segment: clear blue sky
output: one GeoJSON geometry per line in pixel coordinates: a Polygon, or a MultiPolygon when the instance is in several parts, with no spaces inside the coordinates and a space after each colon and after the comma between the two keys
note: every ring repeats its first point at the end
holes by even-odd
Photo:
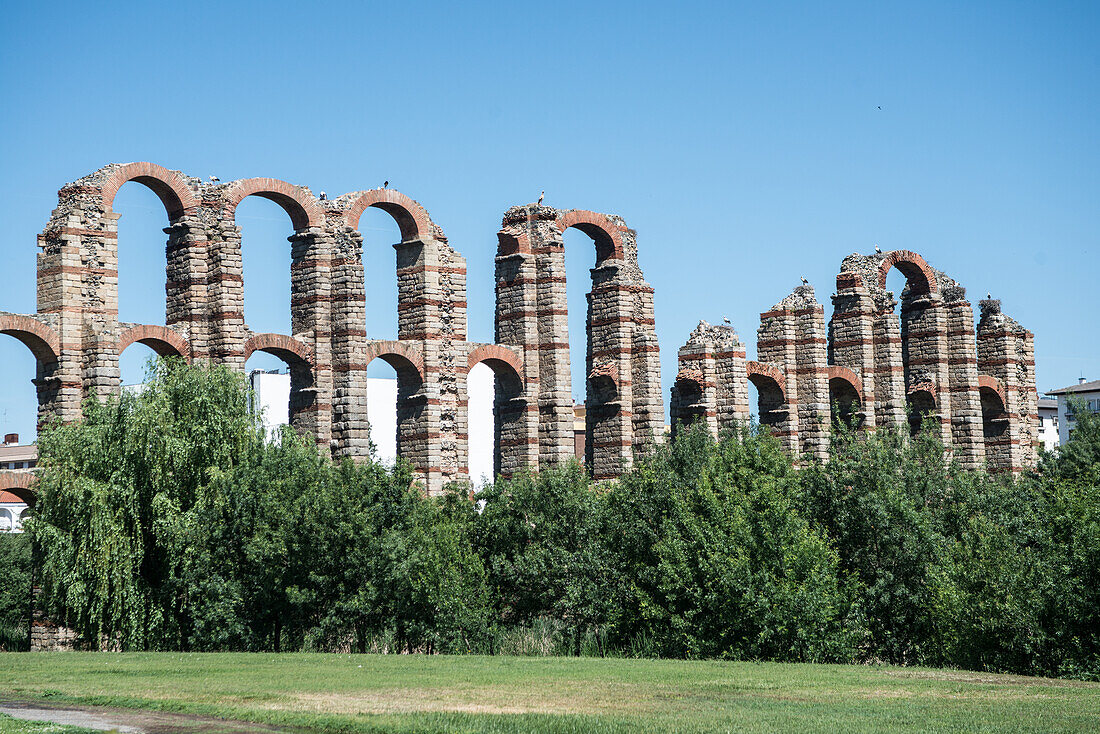
{"type": "MultiPolygon", "coordinates": [[[[991,291],[1036,337],[1039,390],[1065,386],[1081,375],[1100,380],[1098,237],[1100,226],[1100,4],[1093,2],[652,3],[60,3],[7,6],[0,29],[0,213],[3,268],[0,311],[35,312],[35,237],[48,220],[59,187],[110,162],[149,160],[199,177],[278,177],[332,195],[377,186],[384,180],[423,203],[469,263],[470,338],[492,342],[493,258],[501,215],[509,205],[531,201],[545,188],[547,204],[617,213],[638,231],[641,265],[655,292],[665,391],[675,374],[675,353],[699,318],[730,318],[753,354],[759,315],[807,276],[829,313],[839,262],[852,251],[913,249],[966,286],[973,302],[991,291]]],[[[246,317],[258,332],[289,329],[289,220],[273,203],[248,199],[239,210],[245,243],[246,317]]],[[[164,214],[153,194],[131,182],[120,193],[122,319],[163,324],[164,214]]],[[[393,337],[395,329],[392,222],[376,211],[365,216],[371,336],[393,337]]],[[[32,434],[34,420],[33,359],[15,339],[0,337],[0,430],[32,434]]],[[[575,360],[583,360],[583,295],[594,252],[584,234],[569,232],[567,255],[575,360]]],[[[143,346],[126,351],[125,378],[139,377],[143,346]]]]}

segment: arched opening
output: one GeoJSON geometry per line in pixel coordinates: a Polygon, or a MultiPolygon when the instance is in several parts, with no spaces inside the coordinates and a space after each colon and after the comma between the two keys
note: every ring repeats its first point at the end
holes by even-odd
{"type": "Polygon", "coordinates": [[[15,433],[19,435],[21,443],[31,443],[36,440],[39,417],[39,401],[34,380],[40,375],[41,368],[34,354],[14,338],[0,338],[0,362],[3,366],[4,389],[0,391],[0,435],[15,433]]]}
{"type": "Polygon", "coordinates": [[[277,435],[280,426],[287,423],[300,432],[306,432],[311,427],[307,419],[316,409],[316,394],[311,356],[303,344],[285,335],[273,334],[256,334],[245,343],[246,369],[252,394],[252,408],[262,415],[264,427],[269,436],[277,435]],[[260,358],[260,352],[268,356],[260,358]]]}
{"type": "Polygon", "coordinates": [[[393,215],[376,206],[370,206],[364,210],[359,220],[358,228],[363,240],[362,256],[365,300],[365,325],[367,336],[372,339],[394,340],[398,338],[399,302],[397,264],[400,257],[394,246],[402,242],[402,232],[393,215]]]}
{"type": "Polygon", "coordinates": [[[592,271],[594,260],[591,254],[594,242],[590,236],[576,228],[569,228],[563,232],[566,287],[567,331],[569,337],[571,390],[574,405],[584,405],[587,397],[587,376],[589,368],[588,343],[589,294],[593,285],[592,271]]]}
{"type": "Polygon", "coordinates": [[[147,345],[140,342],[134,342],[124,348],[119,356],[120,382],[123,390],[139,391],[149,376],[150,363],[158,357],[157,351],[147,345]]]}
{"type": "Polygon", "coordinates": [[[120,322],[137,322],[163,325],[167,323],[168,295],[170,271],[166,245],[168,236],[164,230],[170,224],[165,205],[155,191],[147,185],[131,180],[120,187],[113,201],[112,210],[119,215],[117,222],[117,239],[118,317],[120,322]]]}
{"type": "Polygon", "coordinates": [[[858,427],[861,422],[860,409],[861,402],[859,394],[856,388],[849,379],[842,377],[832,377],[829,381],[830,404],[832,412],[832,420],[834,425],[843,425],[849,428],[858,427]]]}
{"type": "Polygon", "coordinates": [[[920,433],[924,426],[926,420],[932,422],[936,421],[936,402],[935,397],[929,389],[918,389],[907,393],[907,407],[910,435],[914,437],[920,433]]]}
{"type": "Polygon", "coordinates": [[[398,400],[399,384],[397,370],[384,359],[375,359],[369,365],[367,371],[367,414],[369,425],[369,435],[374,458],[385,466],[392,467],[398,455],[398,400]]]}
{"type": "Polygon", "coordinates": [[[523,396],[523,386],[518,360],[508,353],[492,356],[487,353],[483,356],[476,353],[470,357],[475,360],[467,375],[468,435],[470,477],[477,487],[489,468],[491,480],[501,476],[508,477],[523,469],[525,434],[526,402],[523,396]],[[490,408],[489,421],[485,421],[485,407],[490,408]],[[485,429],[491,425],[491,434],[485,429]]]}
{"type": "Polygon", "coordinates": [[[242,199],[235,209],[236,224],[240,228],[243,288],[243,311],[245,323],[256,333],[275,333],[292,334],[291,278],[292,246],[288,241],[294,234],[293,222],[281,205],[260,195],[252,195],[242,199]]]}
{"type": "Polygon", "coordinates": [[[674,437],[678,431],[691,425],[698,421],[706,419],[706,408],[703,387],[698,377],[681,373],[677,377],[674,386],[674,393],[673,397],[677,413],[676,422],[672,427],[674,437]]]}
{"type": "Polygon", "coordinates": [[[492,369],[483,361],[472,366],[467,376],[467,413],[468,419],[467,436],[469,477],[475,490],[495,480],[499,466],[497,455],[499,448],[495,413],[494,409],[496,386],[496,378],[492,369]]]}
{"type": "Polygon", "coordinates": [[[983,435],[987,441],[1000,439],[1007,433],[1009,422],[1004,403],[1000,393],[995,389],[984,385],[979,388],[983,422],[983,435]]]}
{"type": "Polygon", "coordinates": [[[750,416],[754,405],[756,411],[755,415],[759,425],[773,431],[781,430],[782,426],[789,418],[789,409],[785,392],[785,375],[776,365],[750,360],[746,365],[746,369],[749,386],[749,396],[751,402],[755,391],[755,401],[750,403],[750,416]]]}
{"type": "Polygon", "coordinates": [[[376,458],[385,465],[391,465],[397,457],[406,459],[418,468],[424,468],[421,454],[426,436],[421,434],[424,428],[422,419],[426,403],[423,387],[422,368],[417,357],[398,341],[368,343],[367,388],[367,401],[370,436],[376,458]]]}

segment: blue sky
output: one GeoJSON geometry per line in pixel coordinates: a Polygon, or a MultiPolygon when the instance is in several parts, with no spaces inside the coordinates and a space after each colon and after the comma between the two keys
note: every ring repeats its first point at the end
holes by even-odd
{"type": "MultiPolygon", "coordinates": [[[[620,214],[638,232],[641,266],[655,289],[666,398],[678,347],[700,318],[730,318],[753,354],[759,315],[807,276],[828,311],[839,264],[852,251],[913,249],[966,286],[974,303],[989,291],[1035,335],[1040,391],[1100,376],[1100,349],[1095,333],[1098,296],[1100,4],[1084,2],[760,3],[113,3],[61,3],[8,6],[0,32],[0,217],[4,221],[2,311],[35,312],[35,237],[48,220],[59,187],[110,162],[148,160],[204,178],[277,177],[336,195],[389,182],[422,203],[468,261],[471,339],[492,342],[493,255],[502,212],[546,190],[546,204],[620,214]]],[[[132,182],[119,192],[122,319],[163,324],[164,212],[151,192],[132,182]]],[[[258,332],[289,328],[289,220],[274,204],[248,199],[239,210],[245,245],[246,317],[258,332]]],[[[395,335],[393,222],[373,211],[365,219],[369,333],[379,339],[395,335]]],[[[0,336],[0,431],[34,432],[33,359],[15,339],[0,336]]],[[[569,232],[567,257],[574,352],[582,361],[584,294],[594,251],[584,234],[569,232]]],[[[125,353],[126,378],[139,377],[143,346],[125,353]]]]}

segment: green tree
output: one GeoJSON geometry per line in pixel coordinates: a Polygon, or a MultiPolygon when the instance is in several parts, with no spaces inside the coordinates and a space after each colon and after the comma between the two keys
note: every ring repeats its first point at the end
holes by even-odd
{"type": "Polygon", "coordinates": [[[75,628],[91,645],[103,638],[128,649],[187,648],[191,645],[192,618],[183,571],[190,524],[187,517],[212,479],[233,468],[262,444],[262,430],[249,410],[243,375],[224,367],[190,367],[175,359],[153,363],[145,388],[139,395],[127,394],[86,402],[83,421],[46,429],[39,438],[40,466],[36,512],[27,527],[42,546],[42,603],[53,616],[75,628]]]}
{"type": "Polygon", "coordinates": [[[824,537],[811,527],[796,508],[797,484],[791,463],[773,438],[744,428],[715,442],[700,425],[684,431],[625,476],[611,492],[605,536],[618,555],[620,587],[616,590],[612,623],[617,639],[643,653],[680,657],[722,657],[800,661],[834,661],[851,659],[862,631],[855,611],[848,602],[836,556],[824,537]]]}

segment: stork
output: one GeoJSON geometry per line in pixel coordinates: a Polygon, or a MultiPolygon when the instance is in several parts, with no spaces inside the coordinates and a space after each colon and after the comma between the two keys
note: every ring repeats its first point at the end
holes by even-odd
{"type": "Polygon", "coordinates": [[[541,191],[538,199],[536,204],[537,206],[541,206],[544,199],[545,191],[541,191]]]}

